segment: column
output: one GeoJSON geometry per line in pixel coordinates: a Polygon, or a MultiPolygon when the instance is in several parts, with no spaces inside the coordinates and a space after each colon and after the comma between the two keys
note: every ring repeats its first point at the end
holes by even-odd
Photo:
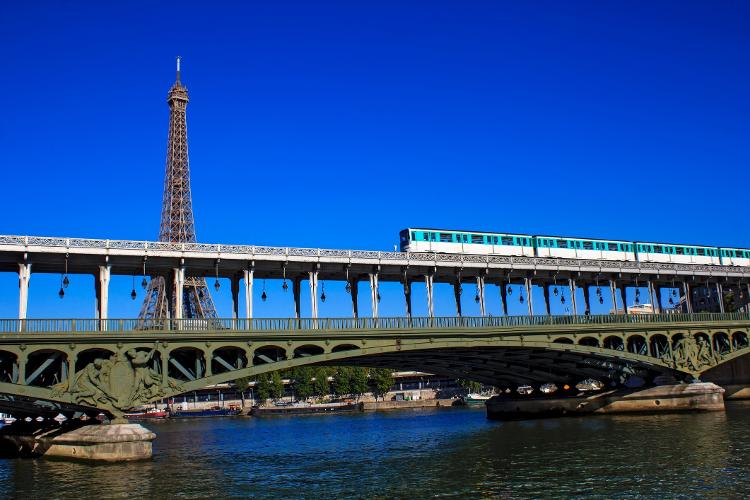
{"type": "Polygon", "coordinates": [[[717,281],[716,286],[717,297],[717,301],[719,305],[719,309],[720,313],[725,313],[723,287],[721,283],[717,281]]]}
{"type": "Polygon", "coordinates": [[[620,287],[621,303],[622,301],[623,309],[623,314],[627,314],[628,312],[627,303],[626,292],[627,288],[625,284],[623,282],[620,287]]]}
{"type": "Polygon", "coordinates": [[[31,263],[19,263],[19,269],[18,273],[19,277],[19,321],[20,319],[19,329],[23,330],[25,326],[24,323],[27,317],[28,297],[28,292],[31,270],[31,263]]]}
{"type": "Polygon", "coordinates": [[[239,319],[239,299],[240,281],[240,277],[237,275],[233,275],[231,279],[232,310],[232,318],[235,320],[239,319]]]}
{"type": "Polygon", "coordinates": [[[458,276],[454,282],[454,296],[456,307],[456,313],[457,317],[462,317],[462,310],[461,297],[462,291],[460,279],[458,276]]]}
{"type": "Polygon", "coordinates": [[[507,285],[508,287],[510,282],[506,283],[501,282],[499,286],[500,290],[500,295],[502,310],[503,315],[508,316],[507,297],[507,285]]]}
{"type": "Polygon", "coordinates": [[[405,301],[406,313],[406,318],[411,318],[412,316],[411,288],[411,282],[405,276],[403,279],[403,288],[405,301]]]}
{"type": "Polygon", "coordinates": [[[683,292],[685,297],[686,311],[688,313],[693,313],[692,299],[691,294],[691,286],[685,281],[683,284],[683,292]]]}
{"type": "Polygon", "coordinates": [[[295,319],[300,319],[300,306],[301,284],[301,277],[296,277],[292,279],[293,287],[292,285],[293,293],[295,314],[295,319]]]}
{"type": "Polygon", "coordinates": [[[314,320],[318,318],[318,298],[317,294],[318,286],[318,272],[319,271],[315,270],[308,273],[309,277],[309,281],[311,304],[311,316],[314,320]]]}
{"type": "Polygon", "coordinates": [[[528,314],[529,316],[533,316],[533,308],[532,285],[532,279],[528,277],[525,280],[525,286],[527,298],[527,302],[528,314]]]}
{"type": "Polygon", "coordinates": [[[482,274],[477,277],[477,286],[479,299],[480,313],[481,316],[484,317],[486,316],[485,288],[485,278],[482,274]]]}
{"type": "Polygon", "coordinates": [[[571,302],[571,309],[573,316],[578,314],[577,310],[576,289],[576,284],[575,280],[571,278],[569,281],[569,286],[571,302]]]}
{"type": "Polygon", "coordinates": [[[100,330],[105,331],[107,328],[106,321],[108,317],[108,288],[111,272],[111,266],[107,265],[99,266],[98,286],[97,295],[97,317],[100,321],[100,330]]]}
{"type": "Polygon", "coordinates": [[[612,314],[618,314],[617,297],[616,299],[617,293],[617,289],[615,280],[609,280],[609,285],[610,291],[613,310],[612,314]]]}
{"type": "Polygon", "coordinates": [[[550,295],[549,284],[545,283],[543,286],[545,309],[547,316],[551,315],[551,308],[550,295]]]}
{"type": "Polygon", "coordinates": [[[654,300],[655,302],[654,306],[655,306],[654,312],[658,314],[662,314],[662,302],[661,287],[657,285],[652,283],[654,300]]]}
{"type": "Polygon", "coordinates": [[[185,269],[183,267],[173,269],[174,281],[174,304],[173,319],[179,320],[183,319],[183,314],[184,308],[183,304],[184,294],[184,283],[185,269]]]}
{"type": "Polygon", "coordinates": [[[358,286],[359,280],[356,278],[351,278],[349,282],[350,286],[350,291],[352,303],[352,308],[353,318],[358,318],[358,286]]]}
{"type": "Polygon", "coordinates": [[[425,277],[425,282],[427,295],[428,315],[430,318],[434,317],[433,289],[433,275],[427,274],[425,277]]]}
{"type": "Polygon", "coordinates": [[[247,320],[251,320],[253,316],[253,293],[254,271],[254,267],[250,267],[249,269],[243,271],[245,310],[245,317],[247,320]]]}
{"type": "Polygon", "coordinates": [[[584,313],[586,314],[590,314],[591,312],[590,293],[590,285],[587,283],[585,283],[582,288],[583,288],[584,302],[585,309],[584,313]]]}
{"type": "Polygon", "coordinates": [[[377,299],[379,287],[378,282],[378,273],[370,273],[369,275],[370,287],[371,291],[372,313],[372,318],[378,318],[378,306],[379,304],[377,299]]]}

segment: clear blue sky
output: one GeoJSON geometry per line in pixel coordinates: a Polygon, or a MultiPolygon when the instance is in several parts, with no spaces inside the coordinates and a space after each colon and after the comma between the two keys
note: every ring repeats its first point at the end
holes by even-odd
{"type": "MultiPolygon", "coordinates": [[[[185,1],[173,3],[4,2],[0,8],[0,161],[4,177],[0,233],[155,240],[158,232],[168,121],[166,94],[174,79],[174,56],[183,56],[183,80],[189,89],[188,126],[196,223],[199,241],[341,248],[392,249],[403,226],[425,226],[749,246],[747,204],[750,124],[750,2],[707,2],[223,2],[212,4],[185,1]]],[[[33,276],[30,316],[92,316],[90,277],[76,278],[63,304],[56,297],[58,277],[33,276]]],[[[141,302],[129,300],[130,279],[117,279],[111,315],[133,316],[141,302]]],[[[16,276],[0,277],[0,317],[17,315],[16,276]]],[[[259,314],[288,315],[291,306],[270,300],[259,314]]],[[[383,313],[402,313],[401,301],[384,295],[383,313]]],[[[321,315],[348,314],[348,305],[324,305],[321,315]]],[[[226,285],[217,299],[223,316],[229,314],[226,285]]],[[[274,283],[272,298],[282,293],[274,283]]]]}

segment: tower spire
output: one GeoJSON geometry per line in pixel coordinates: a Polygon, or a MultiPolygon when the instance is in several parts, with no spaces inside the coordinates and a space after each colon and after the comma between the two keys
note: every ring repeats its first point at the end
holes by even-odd
{"type": "MultiPolygon", "coordinates": [[[[176,81],[169,91],[166,99],[170,109],[169,131],[159,241],[170,243],[195,243],[196,239],[190,182],[186,120],[186,108],[189,101],[187,89],[180,83],[180,59],[178,55],[176,81]]],[[[177,290],[175,284],[183,282],[183,276],[161,276],[152,276],[139,316],[143,321],[172,318],[216,318],[215,307],[204,278],[184,277],[183,290],[177,290]],[[180,310],[175,310],[179,303],[183,304],[180,310]],[[181,300],[176,300],[179,292],[181,300]]]]}

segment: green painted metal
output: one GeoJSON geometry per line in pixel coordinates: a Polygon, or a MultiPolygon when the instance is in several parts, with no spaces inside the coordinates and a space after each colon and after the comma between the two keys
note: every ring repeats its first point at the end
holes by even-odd
{"type": "Polygon", "coordinates": [[[186,320],[145,324],[136,320],[0,320],[0,367],[5,367],[0,392],[101,409],[117,415],[137,405],[259,373],[309,364],[348,364],[371,366],[408,367],[492,383],[580,379],[590,376],[609,377],[642,373],[671,375],[681,378],[699,377],[705,371],[749,353],[750,318],[747,314],[678,314],[648,315],[425,318],[186,320]],[[29,385],[25,375],[47,373],[43,386],[29,385]],[[53,357],[66,367],[50,374],[53,357]]]}

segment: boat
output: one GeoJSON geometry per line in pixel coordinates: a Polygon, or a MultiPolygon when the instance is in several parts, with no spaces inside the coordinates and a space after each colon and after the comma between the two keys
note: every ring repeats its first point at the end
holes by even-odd
{"type": "Polygon", "coordinates": [[[462,397],[464,403],[468,405],[479,404],[484,404],[488,400],[489,400],[491,396],[487,396],[476,393],[470,393],[462,397]]]}
{"type": "Polygon", "coordinates": [[[166,418],[170,415],[167,410],[155,408],[151,408],[144,411],[137,411],[125,413],[124,417],[129,420],[161,419],[166,418]]]}
{"type": "Polygon", "coordinates": [[[182,418],[205,417],[212,417],[235,416],[241,414],[241,409],[234,407],[212,407],[214,408],[202,409],[170,409],[169,414],[169,418],[182,418]]]}
{"type": "Polygon", "coordinates": [[[301,402],[296,403],[274,404],[274,406],[268,407],[253,406],[251,410],[251,416],[258,416],[298,414],[310,414],[333,413],[352,412],[363,411],[363,403],[342,402],[314,404],[301,402]]]}
{"type": "Polygon", "coordinates": [[[17,419],[12,416],[13,415],[0,413],[0,419],[2,419],[3,426],[4,425],[9,425],[15,422],[16,420],[17,419]]]}

